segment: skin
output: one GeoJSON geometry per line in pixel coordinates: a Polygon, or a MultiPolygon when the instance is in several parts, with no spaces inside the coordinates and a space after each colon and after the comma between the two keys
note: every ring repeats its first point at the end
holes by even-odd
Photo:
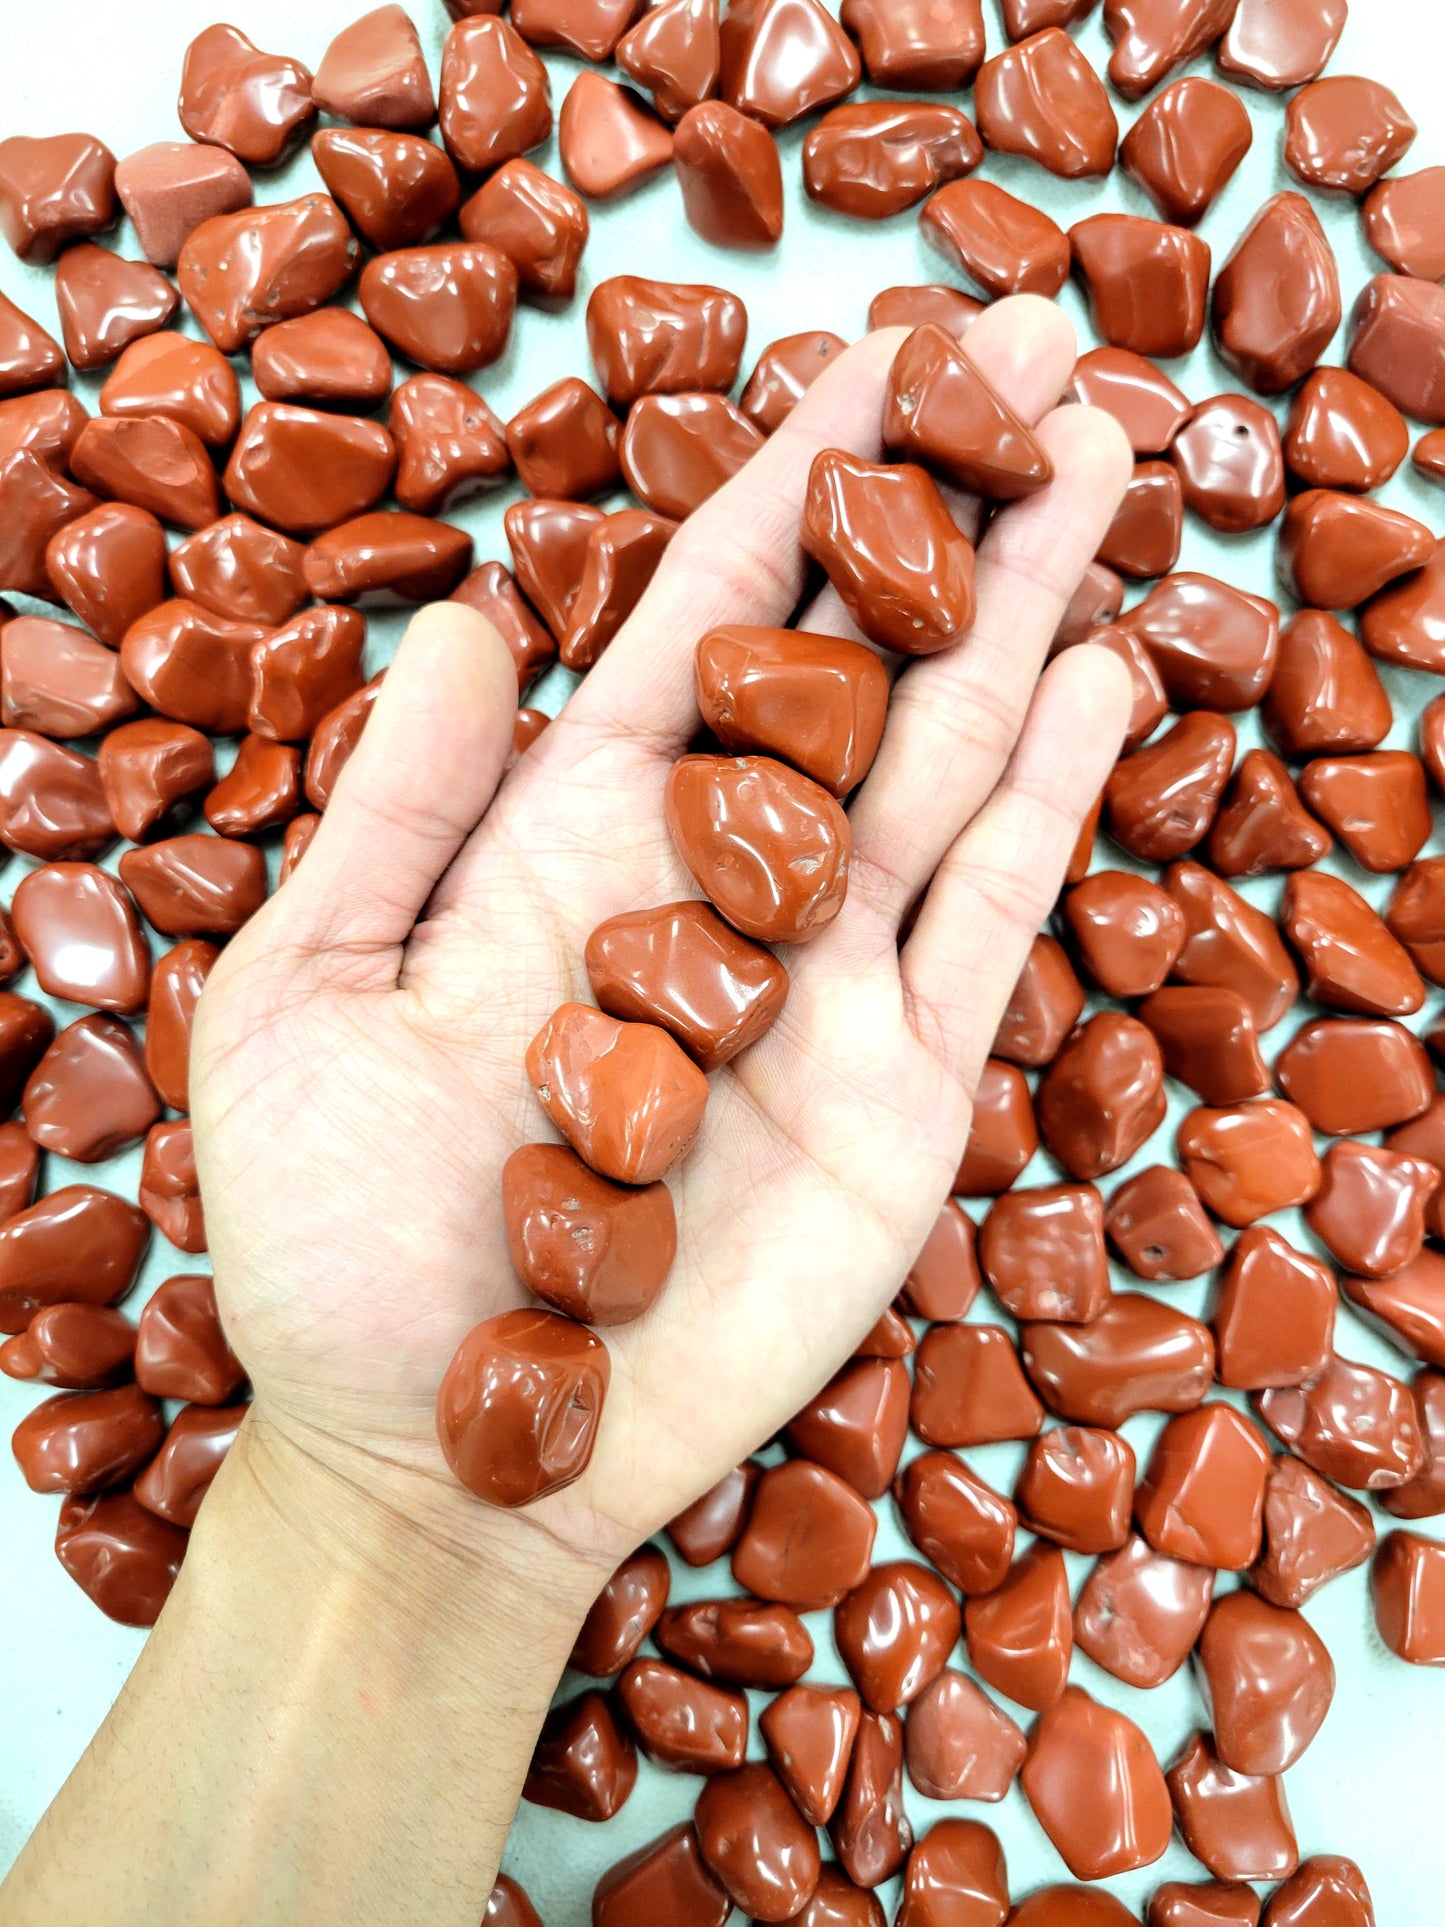
{"type": "MultiPolygon", "coordinates": [[[[570,1488],[517,1515],[487,1509],[451,1482],[435,1439],[435,1392],[454,1349],[474,1323],[525,1298],[507,1263],[497,1172],[515,1145],[547,1133],[521,1068],[527,1043],[560,1000],[588,996],[581,950],[598,921],[632,908],[695,893],[663,825],[664,776],[696,729],[692,649],[710,625],[788,622],[806,579],[796,531],[811,459],[829,445],[877,458],[886,372],[905,331],[872,334],[831,366],[749,467],[684,526],[640,608],[537,745],[502,779],[516,699],[513,668],[491,628],[463,607],[437,604],[415,618],[317,836],[294,876],[227,949],[203,996],[193,1055],[194,1122],[221,1312],[256,1389],[249,1419],[206,1503],[176,1590],[114,1710],[0,1892],[10,1927],[65,1919],[474,1924],[491,1885],[538,1726],[588,1604],[622,1558],[782,1424],[839,1366],[889,1301],[938,1213],[968,1137],[971,1093],[1031,939],[1051,908],[1079,828],[1119,749],[1130,703],[1125,672],[1108,652],[1076,646],[1039,674],[1063,604],[1103,536],[1132,467],[1112,419],[1059,401],[1075,360],[1070,324],[1050,304],[1024,296],[994,306],[969,332],[969,352],[1040,433],[1058,472],[1049,491],[997,514],[980,545],[976,628],[953,648],[903,671],[876,766],[851,803],[854,862],[844,911],[816,941],[785,955],[793,990],[776,1029],[715,1078],[702,1140],[673,1181],[682,1241],[668,1289],[642,1321],[608,1332],[613,1381],[591,1468],[570,1488]]],[[[799,626],[851,634],[838,599],[825,590],[799,626]]]]}

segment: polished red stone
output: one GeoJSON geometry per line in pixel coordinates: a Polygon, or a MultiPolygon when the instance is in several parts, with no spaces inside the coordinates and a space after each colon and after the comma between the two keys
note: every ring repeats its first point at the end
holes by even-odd
{"type": "Polygon", "coordinates": [[[1140,1536],[1131,1535],[1119,1550],[1097,1561],[1080,1591],[1074,1613],[1074,1635],[1080,1649],[1112,1676],[1136,1688],[1151,1689],[1173,1676],[1187,1660],[1209,1613],[1214,1581],[1212,1569],[1178,1560],[1153,1550],[1140,1536]]]}
{"type": "Polygon", "coordinates": [[[1200,221],[1237,170],[1252,145],[1253,133],[1247,108],[1229,89],[1198,76],[1177,81],[1149,103],[1126,134],[1120,149],[1121,166],[1147,191],[1165,221],[1188,228],[1200,221]]]}
{"type": "Polygon", "coordinates": [[[1224,362],[1259,394],[1272,395],[1284,392],[1313,369],[1338,327],[1342,312],[1337,266],[1328,240],[1310,204],[1300,194],[1285,192],[1266,202],[1236,245],[1215,279],[1212,314],[1215,343],[1224,362]]]}
{"type": "Polygon", "coordinates": [[[1143,1732],[1123,1715],[1073,1685],[1044,1713],[1033,1730],[1020,1781],[1035,1816],[1076,1878],[1095,1880],[1146,1866],[1164,1855],[1172,1829],[1169,1793],[1155,1754],[1143,1732]]]}
{"type": "Polygon", "coordinates": [[[1068,235],[1046,214],[990,181],[974,179],[949,183],[935,193],[920,211],[920,227],[924,240],[952,266],[965,272],[991,298],[1029,291],[1052,298],[1068,279],[1071,255],[1068,235]]]}

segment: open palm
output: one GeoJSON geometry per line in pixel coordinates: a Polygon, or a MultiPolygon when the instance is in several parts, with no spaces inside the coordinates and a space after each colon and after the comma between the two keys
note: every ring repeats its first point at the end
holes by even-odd
{"type": "MultiPolygon", "coordinates": [[[[312,1456],[453,1537],[484,1531],[485,1510],[451,1484],[434,1435],[434,1396],[455,1347],[474,1323],[527,1297],[510,1270],[502,1221],[499,1171],[518,1144],[552,1135],[522,1071],[526,1044],[560,1001],[588,997],[582,947],[605,917],[697,893],[671,846],[661,807],[667,770],[699,726],[691,687],[694,644],[712,625],[790,622],[806,580],[796,532],[811,459],[828,445],[876,458],[886,373],[903,331],[870,335],[829,369],[747,469],[684,525],[639,609],[539,743],[501,780],[515,708],[515,674],[491,628],[460,605],[437,605],[414,621],[325,819],[295,875],[225,952],[202,998],[195,1042],[192,1103],[222,1315],[255,1384],[258,1415],[312,1456]]],[[[1062,607],[1112,517],[1131,459],[1117,426],[1093,410],[1055,407],[1073,368],[1072,330],[1049,304],[1027,296],[996,305],[969,332],[969,351],[1050,448],[1057,479],[1042,495],[997,514],[980,545],[977,620],[972,634],[899,677],[881,755],[853,801],[851,889],[840,917],[813,943],[783,955],[793,984],[779,1024],[714,1079],[702,1138],[672,1182],[681,1238],[666,1291],[641,1321],[608,1332],[613,1381],[590,1471],[527,1516],[606,1568],[780,1426],[844,1360],[895,1292],[942,1204],[968,1136],[971,1092],[1032,935],[1051,904],[1079,826],[1118,750],[1129,699],[1120,665],[1104,651],[1069,649],[1037,680],[1062,607]]],[[[853,634],[828,590],[801,613],[799,627],[853,634]]]]}

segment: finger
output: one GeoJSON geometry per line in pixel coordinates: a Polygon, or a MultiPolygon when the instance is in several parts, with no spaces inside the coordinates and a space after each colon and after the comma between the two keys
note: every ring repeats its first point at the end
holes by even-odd
{"type": "Polygon", "coordinates": [[[1054,905],[1075,841],[1121,747],[1132,701],[1127,669],[1110,651],[1085,644],[1067,651],[1051,665],[1038,685],[1012,762],[989,802],[950,847],[928,889],[900,961],[913,1029],[970,1091],[975,1087],[997,1025],[1035,937],[1054,905]]]}
{"type": "Polygon", "coordinates": [[[1037,433],[1054,461],[1055,479],[1048,489],[999,513],[979,546],[977,614],[970,635],[960,645],[908,666],[895,685],[881,750],[850,811],[854,853],[846,915],[871,918],[896,929],[951,844],[988,798],[1014,750],[1044,660],[1068,600],[1103,538],[1131,472],[1131,453],[1117,422],[1099,410],[1065,406],[1044,420],[1037,433]]]}
{"type": "MultiPolygon", "coordinates": [[[[568,705],[574,720],[653,740],[670,756],[685,744],[698,727],[693,678],[694,645],[709,628],[731,623],[775,625],[790,622],[806,580],[799,528],[812,461],[826,448],[842,448],[871,461],[881,453],[881,423],[889,369],[907,331],[896,327],[866,336],[829,367],[749,464],[684,523],[638,608],[568,705]]],[[[1075,337],[1062,312],[1036,296],[1007,299],[978,318],[968,332],[969,350],[991,381],[1037,380],[1052,388],[1043,406],[1057,398],[1073,367],[1075,337]]]]}
{"type": "Polygon", "coordinates": [[[443,601],[420,611],[407,630],[354,752],[338,779],[333,797],[300,864],[277,897],[272,939],[306,951],[384,956],[405,942],[435,885],[490,803],[510,748],[517,701],[516,671],[494,626],[466,606],[443,601]]]}

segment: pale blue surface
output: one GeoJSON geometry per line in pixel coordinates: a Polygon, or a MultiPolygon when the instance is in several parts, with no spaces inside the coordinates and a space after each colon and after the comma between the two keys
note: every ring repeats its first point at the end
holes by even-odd
{"type": "MultiPolygon", "coordinates": [[[[502,419],[563,373],[590,374],[581,319],[593,280],[618,271],[722,282],[745,296],[751,319],[747,365],[771,338],[810,326],[860,332],[871,293],[891,283],[945,278],[907,215],[876,229],[811,209],[798,184],[800,133],[783,136],[789,229],[775,258],[726,255],[701,243],[682,222],[675,185],[666,174],[617,207],[595,209],[581,299],[561,317],[523,310],[509,355],[475,382],[502,419]]],[[[1302,1849],[1357,1856],[1373,1885],[1381,1927],[1420,1927],[1441,1917],[1434,1857],[1445,1679],[1390,1660],[1373,1632],[1363,1572],[1330,1586],[1308,1610],[1339,1666],[1339,1691],[1322,1736],[1287,1780],[1302,1849]]],[[[59,1569],[51,1550],[56,1503],[32,1496],[5,1454],[0,1455],[0,1651],[7,1657],[0,1709],[0,1868],[8,1864],[105,1713],[140,1645],[140,1636],[106,1623],[59,1569]]],[[[58,0],[45,7],[6,4],[3,133],[89,129],[122,155],[157,138],[180,138],[172,107],[185,41],[217,15],[215,0],[127,0],[122,7],[58,0]]],[[[698,1783],[643,1767],[636,1794],[605,1830],[525,1807],[507,1857],[552,1927],[584,1927],[591,1885],[605,1866],[687,1815],[698,1783]]],[[[1445,118],[1437,102],[1444,32],[1435,0],[1359,0],[1331,72],[1366,72],[1394,86],[1422,128],[1405,169],[1445,160],[1445,118]]],[[[315,63],[332,34],[364,8],[364,0],[245,0],[229,17],[261,45],[315,63]]],[[[1200,229],[1220,260],[1261,199],[1291,181],[1278,161],[1280,104],[1255,95],[1256,148],[1200,229]]],[[[1120,1686],[1080,1659],[1074,1675],[1137,1718],[1166,1762],[1203,1712],[1187,1673],[1150,1695],[1120,1686]]],[[[1105,207],[1154,212],[1128,181],[1068,185],[991,156],[984,171],[1068,221],[1105,207]]],[[[1000,1832],[1016,1892],[1066,1875],[1017,1792],[999,1807],[967,1809],[1000,1832]]],[[[1219,540],[1191,521],[1183,561],[1265,594],[1274,593],[1271,539],[1219,540]]],[[[1347,301],[1378,265],[1360,240],[1353,202],[1320,207],[1339,259],[1347,301]]],[[[53,328],[49,274],[25,269],[0,249],[0,287],[53,328]]],[[[500,516],[513,495],[505,492],[456,515],[476,536],[479,557],[506,556],[500,516]]],[[[1236,385],[1206,345],[1172,373],[1196,400],[1236,385]]],[[[1139,1906],[1160,1879],[1202,1877],[1178,1845],[1159,1866],[1115,1884],[1122,1899],[1139,1906]]],[[[1408,1373],[1408,1365],[1343,1309],[1339,1341],[1346,1354],[1408,1373]]],[[[1407,473],[1383,497],[1439,527],[1445,498],[1407,473]]],[[[1398,715],[1392,745],[1412,741],[1411,709],[1429,696],[1426,679],[1387,674],[1398,715]]],[[[261,199],[284,198],[315,183],[307,161],[260,181],[261,199]]],[[[439,0],[411,0],[434,66],[446,22],[439,0]]],[[[0,1436],[35,1402],[35,1394],[0,1377],[0,1436]]],[[[970,1456],[982,1474],[1007,1486],[1020,1453],[1003,1447],[970,1456]]],[[[725,1569],[679,1577],[675,1598],[701,1597],[728,1585],[725,1569]]],[[[812,1621],[823,1677],[842,1678],[824,1614],[812,1621]]],[[[146,1284],[196,1263],[159,1245],[149,1259],[146,1284]]],[[[134,1195],[136,1154],[101,1169],[100,1179],[134,1195]]],[[[399,624],[381,616],[370,627],[376,664],[391,654],[399,624]]],[[[876,1556],[908,1553],[885,1504],[876,1556]]],[[[1100,68],[1107,49],[1097,18],[1079,36],[1100,68]]],[[[1197,1312],[1208,1293],[1202,1285],[1172,1288],[1172,1301],[1197,1312]]],[[[1388,891],[1346,862],[1337,866],[1378,903],[1388,891]]],[[[577,64],[553,58],[554,97],[559,103],[577,64]]],[[[1136,1163],[1167,1158],[1172,1119],[1136,1163]]],[[[926,1827],[939,1811],[908,1791],[915,1828],[926,1827]]],[[[46,1188],[87,1175],[50,1160],[46,1188]]],[[[1143,1454],[1155,1422],[1135,1421],[1126,1434],[1143,1454]]],[[[1268,879],[1245,893],[1272,908],[1280,885],[1268,879]]],[[[0,881],[4,901],[26,865],[12,858],[0,881]]],[[[1084,330],[1084,310],[1072,286],[1060,300],[1084,330]]],[[[992,49],[1002,44],[995,0],[986,0],[992,49]]],[[[1239,719],[1243,749],[1259,739],[1253,717],[1239,719]]],[[[555,708],[569,679],[558,671],[546,705],[555,708]]],[[[126,228],[109,240],[134,253],[126,228]]],[[[555,169],[555,144],[535,157],[555,169]]],[[[1299,1019],[1291,1012],[1273,1048],[1299,1019]]],[[[1135,110],[1116,102],[1124,126],[1135,110]]]]}

